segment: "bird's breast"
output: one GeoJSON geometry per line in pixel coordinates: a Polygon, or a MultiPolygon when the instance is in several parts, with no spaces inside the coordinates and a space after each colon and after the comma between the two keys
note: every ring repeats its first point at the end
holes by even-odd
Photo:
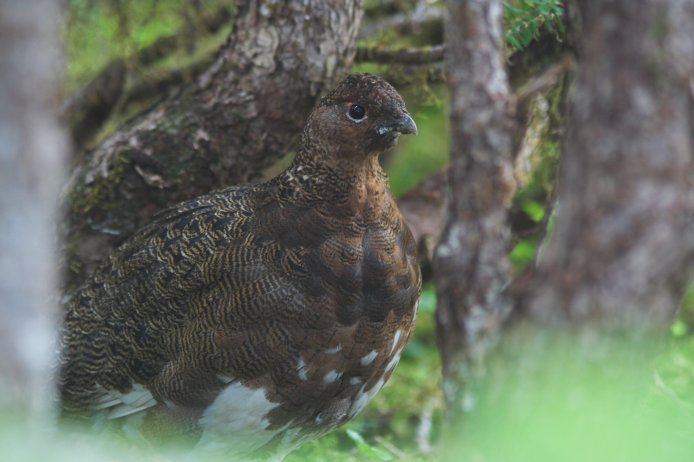
{"type": "MultiPolygon", "coordinates": [[[[273,221],[273,225],[287,228],[271,261],[265,262],[273,271],[291,275],[289,284],[299,296],[294,299],[299,305],[283,310],[301,313],[282,328],[289,340],[282,345],[281,360],[275,363],[268,372],[254,379],[230,383],[206,412],[206,424],[223,427],[230,406],[254,406],[239,413],[257,421],[258,438],[253,446],[275,451],[326,432],[358,414],[391,376],[413,331],[421,282],[414,241],[396,209],[372,221],[360,217],[340,217],[314,209],[307,213],[283,212],[292,215],[292,220],[273,221]]],[[[205,430],[207,435],[229,435],[229,429],[205,430]]]]}
{"type": "Polygon", "coordinates": [[[284,388],[280,395],[295,397],[290,402],[273,410],[270,420],[286,424],[298,415],[303,415],[305,428],[317,430],[334,427],[358,413],[390,377],[413,330],[420,287],[420,276],[412,238],[405,225],[396,227],[376,225],[355,233],[346,227],[323,240],[310,257],[307,264],[311,277],[305,309],[309,318],[304,327],[311,332],[302,345],[284,368],[290,380],[278,379],[278,385],[284,388]]]}

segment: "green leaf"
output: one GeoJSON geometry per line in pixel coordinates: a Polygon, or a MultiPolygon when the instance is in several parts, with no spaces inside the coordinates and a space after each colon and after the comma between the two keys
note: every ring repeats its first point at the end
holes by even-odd
{"type": "Polygon", "coordinates": [[[682,320],[676,319],[671,328],[671,332],[674,337],[682,337],[686,335],[688,331],[688,328],[686,324],[682,320]]]}
{"type": "Polygon", "coordinates": [[[507,43],[513,48],[517,50],[524,48],[535,39],[540,36],[542,30],[555,33],[564,31],[562,20],[563,10],[563,2],[559,0],[505,0],[504,5],[504,17],[507,43]]]}
{"type": "Polygon", "coordinates": [[[393,460],[393,456],[388,452],[382,449],[369,445],[364,439],[361,434],[356,431],[352,429],[347,429],[346,432],[347,436],[353,441],[359,450],[361,454],[368,456],[377,458],[384,461],[389,461],[393,460]]]}
{"type": "Polygon", "coordinates": [[[534,240],[528,239],[524,239],[519,241],[510,253],[510,260],[515,267],[523,267],[533,262],[535,258],[536,248],[536,244],[534,240]]]}
{"type": "Polygon", "coordinates": [[[544,205],[536,201],[532,200],[526,200],[521,203],[521,208],[526,215],[532,220],[537,223],[541,222],[545,215],[545,209],[544,205]]]}
{"type": "Polygon", "coordinates": [[[514,36],[509,34],[509,35],[506,36],[506,40],[511,44],[513,48],[519,49],[523,47],[519,43],[514,36]]]}

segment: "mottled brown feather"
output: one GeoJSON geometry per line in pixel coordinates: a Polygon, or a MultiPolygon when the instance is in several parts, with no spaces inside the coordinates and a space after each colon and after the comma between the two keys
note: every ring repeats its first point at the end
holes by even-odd
{"type": "Polygon", "coordinates": [[[388,189],[387,180],[376,157],[393,144],[399,132],[410,133],[413,126],[397,125],[408,119],[402,99],[392,87],[377,76],[359,73],[348,77],[320,103],[307,122],[300,150],[290,168],[267,183],[228,188],[184,203],[162,213],[117,249],[67,302],[62,334],[60,394],[65,415],[88,415],[109,392],[129,393],[137,384],[150,392],[155,400],[145,413],[141,431],[148,437],[171,430],[195,432],[201,415],[227,385],[224,376],[250,389],[262,389],[267,400],[280,404],[267,414],[268,430],[282,429],[263,449],[285,444],[284,430],[295,429],[295,442],[321,434],[350,418],[356,398],[387,380],[393,369],[388,367],[411,335],[421,283],[414,240],[388,189]],[[357,124],[345,115],[353,102],[364,106],[367,117],[357,124]],[[377,356],[367,364],[363,364],[373,351],[377,356]]]}

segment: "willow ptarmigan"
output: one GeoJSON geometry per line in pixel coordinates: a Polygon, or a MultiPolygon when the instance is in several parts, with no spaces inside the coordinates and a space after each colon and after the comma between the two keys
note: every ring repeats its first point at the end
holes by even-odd
{"type": "Polygon", "coordinates": [[[306,440],[323,434],[356,415],[390,376],[413,329],[421,281],[414,240],[388,188],[387,178],[379,164],[378,155],[394,145],[399,135],[418,131],[399,94],[385,80],[370,74],[349,75],[320,102],[307,121],[296,158],[286,170],[266,183],[229,188],[194,199],[165,211],[116,250],[66,304],[59,378],[63,415],[123,423],[148,439],[192,434],[198,448],[243,457],[262,454],[280,458],[306,440]]]}

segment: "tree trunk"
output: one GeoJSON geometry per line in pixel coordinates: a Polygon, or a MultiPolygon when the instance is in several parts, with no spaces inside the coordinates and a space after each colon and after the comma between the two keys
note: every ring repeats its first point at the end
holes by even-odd
{"type": "Polygon", "coordinates": [[[570,107],[569,128],[565,141],[560,172],[559,206],[555,229],[545,249],[523,305],[534,318],[547,322],[596,323],[617,326],[656,324],[667,326],[672,320],[694,266],[694,67],[694,5],[687,0],[609,1],[591,1],[580,3],[583,26],[580,67],[570,107]]]}
{"type": "MultiPolygon", "coordinates": [[[[456,457],[495,460],[543,460],[547,458],[575,460],[652,459],[673,447],[674,459],[691,447],[689,433],[681,431],[691,422],[691,412],[662,380],[654,360],[662,351],[662,340],[690,277],[694,258],[694,4],[687,0],[586,0],[579,3],[582,29],[577,76],[571,99],[561,162],[556,222],[534,274],[515,282],[508,295],[521,308],[507,325],[495,353],[486,357],[484,378],[465,382],[465,374],[451,375],[451,369],[469,364],[470,343],[479,329],[477,319],[487,320],[500,307],[498,294],[479,275],[501,286],[505,254],[484,250],[489,228],[500,234],[504,224],[483,228],[491,220],[479,211],[503,209],[465,200],[475,184],[492,183],[492,170],[457,177],[451,187],[460,208],[452,205],[448,212],[459,224],[457,249],[444,240],[437,250],[440,304],[437,313],[444,351],[444,393],[465,388],[475,399],[465,420],[465,437],[456,436],[456,457]],[[459,265],[441,265],[441,249],[451,251],[459,265]],[[464,302],[451,309],[457,297],[464,302]]],[[[474,78],[451,80],[453,146],[475,152],[477,132],[483,141],[496,139],[484,132],[496,127],[499,100],[489,97],[482,106],[466,100],[465,109],[486,121],[464,139],[466,124],[454,121],[461,104],[457,97],[474,78]]],[[[456,21],[486,37],[494,34],[494,26],[466,16],[456,21]]],[[[456,58],[484,81],[493,81],[468,54],[456,58]]],[[[455,159],[452,168],[454,172],[474,172],[472,161],[455,159]]],[[[468,46],[478,51],[483,49],[473,36],[466,36],[467,45],[451,42],[451,51],[468,46]]],[[[491,162],[502,157],[491,152],[476,162],[491,162]]],[[[484,97],[483,85],[468,94],[484,97]]],[[[447,408],[460,418],[459,408],[447,408]]],[[[495,236],[503,244],[504,234],[495,236]]]]}
{"type": "Polygon", "coordinates": [[[458,410],[464,403],[463,385],[468,378],[470,364],[476,360],[487,336],[496,331],[508,306],[501,293],[508,280],[508,265],[506,259],[508,240],[507,214],[515,187],[511,162],[512,125],[510,97],[505,68],[502,39],[502,2],[498,0],[472,0],[467,2],[449,1],[446,28],[448,81],[451,93],[450,121],[452,134],[451,163],[449,173],[449,197],[446,223],[441,239],[435,251],[433,264],[438,298],[437,317],[437,332],[443,367],[444,392],[450,408],[458,410]]]}
{"type": "Polygon", "coordinates": [[[56,313],[53,303],[57,286],[57,263],[54,234],[57,211],[56,197],[62,181],[62,165],[66,149],[66,140],[58,125],[53,105],[57,92],[59,62],[58,33],[56,19],[59,15],[58,3],[51,0],[28,2],[21,0],[1,0],[0,5],[0,135],[0,260],[0,376],[0,411],[17,410],[45,416],[50,407],[52,392],[50,381],[56,313]]]}
{"type": "Polygon", "coordinates": [[[164,207],[214,189],[250,180],[293,148],[306,118],[322,91],[331,87],[340,75],[349,69],[354,50],[354,44],[362,13],[361,0],[337,0],[269,3],[247,0],[237,2],[237,11],[232,33],[213,64],[198,80],[139,116],[98,145],[74,171],[66,191],[68,213],[65,234],[69,286],[75,286],[109,250],[149,220],[154,212],[164,207]]]}

